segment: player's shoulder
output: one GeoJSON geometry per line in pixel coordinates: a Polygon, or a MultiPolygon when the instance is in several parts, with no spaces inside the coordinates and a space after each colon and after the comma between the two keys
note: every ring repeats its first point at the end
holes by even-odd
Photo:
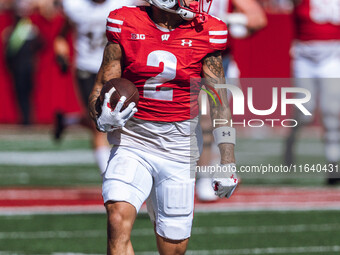
{"type": "Polygon", "coordinates": [[[223,21],[216,17],[211,15],[206,15],[205,18],[204,22],[202,24],[203,29],[202,29],[200,33],[202,40],[203,40],[208,43],[209,47],[207,47],[207,50],[211,52],[219,50],[220,51],[226,50],[225,49],[227,45],[228,33],[227,25],[223,22],[223,21]]]}
{"type": "Polygon", "coordinates": [[[207,30],[227,30],[227,26],[222,20],[215,16],[209,14],[206,16],[206,20],[205,25],[207,30]]]}
{"type": "Polygon", "coordinates": [[[128,19],[130,20],[134,18],[132,17],[137,17],[143,13],[144,9],[143,7],[131,6],[123,6],[121,7],[116,9],[110,12],[109,17],[110,18],[117,18],[121,20],[124,20],[128,19]]]}
{"type": "Polygon", "coordinates": [[[107,18],[107,28],[106,26],[108,40],[117,43],[121,42],[121,38],[122,34],[128,33],[131,29],[135,29],[136,27],[141,26],[140,18],[143,17],[143,7],[125,6],[114,10],[110,12],[109,16],[107,18]]]}

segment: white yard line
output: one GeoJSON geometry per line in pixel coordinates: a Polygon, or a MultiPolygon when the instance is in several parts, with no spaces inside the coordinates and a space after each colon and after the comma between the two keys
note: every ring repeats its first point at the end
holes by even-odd
{"type": "MultiPolygon", "coordinates": [[[[266,226],[224,227],[195,227],[191,230],[193,235],[204,235],[209,234],[209,236],[214,235],[220,235],[249,234],[288,233],[313,232],[317,232],[338,231],[340,228],[340,224],[316,224],[310,225],[301,224],[297,225],[288,225],[270,226],[266,226]]],[[[103,230],[58,231],[47,231],[25,232],[0,232],[0,240],[21,239],[54,239],[81,238],[104,237],[106,236],[106,232],[104,228],[103,230]]],[[[153,236],[154,232],[151,227],[147,228],[136,229],[132,231],[132,236],[153,236]]]]}
{"type": "Polygon", "coordinates": [[[73,205],[69,206],[45,206],[11,207],[0,207],[0,216],[6,216],[27,215],[53,215],[76,214],[85,214],[100,213],[104,214],[105,210],[104,205],[73,205]]]}
{"type": "MultiPolygon", "coordinates": [[[[81,214],[105,214],[105,210],[104,206],[99,205],[99,206],[88,205],[80,206],[34,206],[28,207],[0,207],[0,216],[4,216],[8,217],[15,216],[47,215],[58,215],[81,214]]],[[[340,206],[321,207],[318,205],[299,208],[293,206],[289,207],[274,208],[268,207],[254,206],[250,208],[245,206],[241,207],[232,207],[225,205],[217,208],[207,207],[198,207],[195,210],[196,213],[207,213],[218,212],[222,213],[225,212],[229,213],[248,212],[266,212],[271,211],[276,212],[309,211],[340,211],[340,206]]],[[[146,214],[147,211],[146,207],[142,207],[139,214],[146,214]]]]}
{"type": "MultiPolygon", "coordinates": [[[[95,163],[93,152],[90,150],[65,150],[63,151],[36,151],[32,152],[22,151],[12,151],[8,152],[2,151],[0,153],[0,164],[13,165],[63,165],[84,164],[95,163]]],[[[258,141],[256,142],[248,142],[240,144],[240,145],[236,153],[242,162],[249,163],[249,158],[250,156],[253,162],[253,157],[257,158],[261,156],[263,162],[263,157],[269,157],[283,154],[282,153],[283,146],[281,142],[262,142],[258,141]]],[[[312,147],[309,143],[302,143],[297,145],[297,155],[303,155],[318,156],[323,154],[323,147],[321,143],[316,145],[314,142],[312,147]]]]}
{"type": "Polygon", "coordinates": [[[95,162],[94,156],[92,150],[66,150],[62,151],[50,151],[28,152],[21,152],[17,151],[7,152],[0,152],[0,164],[9,165],[27,165],[32,166],[55,165],[64,165],[87,164],[94,164],[95,162]]]}
{"type": "Polygon", "coordinates": [[[14,252],[4,251],[0,251],[0,255],[25,255],[25,253],[21,252],[16,252],[12,251],[14,252]]]}

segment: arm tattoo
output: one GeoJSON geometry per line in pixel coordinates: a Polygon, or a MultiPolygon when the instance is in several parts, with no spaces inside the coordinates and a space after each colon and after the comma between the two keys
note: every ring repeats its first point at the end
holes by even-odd
{"type": "MultiPolygon", "coordinates": [[[[213,86],[216,84],[225,84],[225,80],[221,54],[220,52],[215,52],[206,56],[203,63],[203,77],[205,78],[205,82],[207,89],[211,86],[213,86]]],[[[231,112],[229,106],[227,94],[227,89],[216,89],[222,101],[222,104],[218,103],[215,107],[213,100],[209,97],[211,119],[223,119],[228,120],[228,123],[230,123],[231,117],[231,112]]],[[[235,162],[234,151],[234,144],[220,144],[219,148],[221,156],[221,163],[226,164],[231,162],[235,162]]],[[[218,102],[217,96],[213,93],[214,99],[218,102]]]]}
{"type": "Polygon", "coordinates": [[[120,47],[118,44],[108,43],[105,48],[103,56],[103,60],[99,71],[97,75],[95,84],[91,93],[89,97],[89,105],[88,103],[90,117],[95,120],[97,115],[96,107],[96,103],[97,99],[100,95],[101,90],[104,84],[108,81],[112,79],[121,77],[122,70],[121,69],[121,64],[122,52],[120,47]]]}
{"type": "Polygon", "coordinates": [[[99,72],[98,76],[100,76],[99,74],[103,74],[101,76],[101,83],[104,84],[108,81],[113,78],[121,77],[121,64],[122,52],[120,46],[117,44],[108,43],[104,51],[103,60],[101,67],[101,69],[99,72]]]}
{"type": "Polygon", "coordinates": [[[221,164],[226,164],[235,162],[234,148],[234,144],[219,144],[219,148],[221,156],[221,164]]]}
{"type": "Polygon", "coordinates": [[[220,52],[216,52],[209,54],[205,57],[204,62],[205,69],[204,67],[203,69],[203,73],[205,79],[206,77],[206,82],[207,82],[211,85],[219,83],[224,83],[225,81],[224,77],[224,73],[221,54],[220,52]]]}
{"type": "Polygon", "coordinates": [[[102,63],[104,66],[110,64],[111,62],[116,60],[121,57],[121,52],[119,47],[119,49],[110,45],[114,45],[109,43],[108,43],[105,48],[103,58],[103,63],[102,63]]]}
{"type": "MultiPolygon", "coordinates": [[[[203,65],[203,76],[205,79],[205,84],[209,86],[213,86],[216,84],[225,84],[225,80],[221,54],[220,52],[216,52],[207,55],[204,60],[203,65]]],[[[216,107],[212,101],[214,101],[209,97],[211,108],[211,117],[214,119],[220,118],[221,119],[230,119],[231,117],[228,100],[227,97],[227,93],[226,89],[216,89],[222,101],[222,105],[218,104],[216,107]]],[[[213,93],[215,100],[218,101],[217,96],[213,93]]]]}

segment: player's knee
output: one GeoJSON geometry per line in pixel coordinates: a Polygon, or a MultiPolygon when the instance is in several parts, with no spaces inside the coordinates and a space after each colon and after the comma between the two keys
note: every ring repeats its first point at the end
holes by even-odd
{"type": "Polygon", "coordinates": [[[186,253],[187,247],[188,239],[184,239],[186,240],[176,241],[175,241],[176,243],[172,254],[177,255],[184,255],[186,253]]]}
{"type": "Polygon", "coordinates": [[[130,237],[131,229],[132,229],[133,221],[132,217],[129,217],[127,212],[122,207],[115,203],[107,203],[106,206],[107,213],[108,229],[108,233],[111,238],[115,239],[119,238],[122,241],[129,241],[130,237]]]}
{"type": "Polygon", "coordinates": [[[188,238],[183,240],[173,240],[162,237],[158,235],[157,236],[157,241],[160,255],[184,255],[187,249],[188,242],[189,240],[188,238]]]}
{"type": "Polygon", "coordinates": [[[125,218],[123,214],[121,211],[112,209],[109,209],[108,212],[108,222],[110,226],[115,229],[119,228],[119,229],[123,230],[131,228],[131,224],[129,220],[125,218]]]}
{"type": "Polygon", "coordinates": [[[174,240],[163,237],[157,234],[157,244],[158,250],[160,255],[184,255],[187,249],[189,239],[188,238],[183,240],[174,240]]]}
{"type": "Polygon", "coordinates": [[[162,252],[161,250],[160,253],[159,251],[160,255],[184,255],[186,252],[186,248],[184,248],[179,245],[176,248],[171,250],[172,249],[167,250],[162,252]]]}

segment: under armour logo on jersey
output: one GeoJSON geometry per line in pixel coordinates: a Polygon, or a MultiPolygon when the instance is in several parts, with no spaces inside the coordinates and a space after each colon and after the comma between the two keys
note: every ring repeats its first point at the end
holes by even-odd
{"type": "Polygon", "coordinates": [[[223,138],[225,136],[231,136],[230,130],[229,132],[224,132],[223,130],[222,134],[223,138]]]}
{"type": "Polygon", "coordinates": [[[189,40],[187,41],[183,39],[181,44],[182,46],[186,46],[186,45],[190,47],[192,46],[192,40],[189,40]]]}
{"type": "Polygon", "coordinates": [[[161,37],[162,41],[168,41],[168,40],[170,36],[170,34],[163,34],[161,37]]]}

